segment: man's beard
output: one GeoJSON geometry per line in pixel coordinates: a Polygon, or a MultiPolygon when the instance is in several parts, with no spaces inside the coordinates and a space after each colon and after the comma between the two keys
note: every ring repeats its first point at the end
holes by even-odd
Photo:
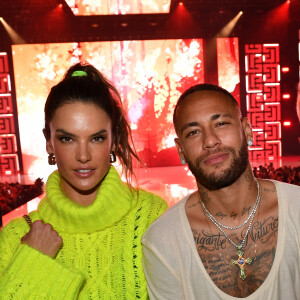
{"type": "Polygon", "coordinates": [[[242,174],[246,169],[248,165],[248,149],[246,140],[244,137],[243,143],[239,151],[237,156],[235,149],[231,147],[226,147],[221,150],[214,152],[212,151],[201,157],[197,158],[195,166],[191,161],[187,161],[189,167],[191,171],[196,178],[197,182],[209,190],[217,190],[229,186],[235,182],[242,174]],[[219,176],[214,174],[207,175],[204,168],[200,167],[202,161],[204,161],[209,155],[224,151],[227,152],[231,152],[233,155],[233,160],[231,164],[228,169],[222,172],[219,176]]]}

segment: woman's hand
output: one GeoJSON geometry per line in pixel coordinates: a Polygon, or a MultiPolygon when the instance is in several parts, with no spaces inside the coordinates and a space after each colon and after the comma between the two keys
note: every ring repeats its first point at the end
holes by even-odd
{"type": "Polygon", "coordinates": [[[21,238],[21,243],[26,244],[32,247],[46,255],[50,256],[51,258],[55,257],[63,242],[63,240],[53,228],[50,224],[44,224],[41,220],[36,220],[34,223],[33,221],[30,231],[21,238]]]}

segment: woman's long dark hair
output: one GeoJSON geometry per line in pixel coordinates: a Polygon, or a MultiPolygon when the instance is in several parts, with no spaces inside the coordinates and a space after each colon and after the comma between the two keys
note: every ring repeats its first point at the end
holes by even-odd
{"type": "Polygon", "coordinates": [[[133,156],[140,162],[141,162],[136,152],[132,139],[131,129],[125,117],[123,108],[121,98],[116,88],[93,66],[89,64],[81,62],[71,67],[64,76],[63,80],[52,88],[47,98],[45,106],[45,127],[44,132],[46,139],[50,139],[50,123],[53,118],[56,111],[59,107],[65,104],[74,102],[91,103],[96,105],[107,113],[112,122],[112,128],[113,144],[115,147],[115,153],[122,165],[127,181],[130,185],[133,174],[133,156]]]}

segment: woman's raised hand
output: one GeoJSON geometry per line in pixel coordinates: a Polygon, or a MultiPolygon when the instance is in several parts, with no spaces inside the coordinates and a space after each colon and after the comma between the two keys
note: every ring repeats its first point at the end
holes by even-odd
{"type": "Polygon", "coordinates": [[[37,221],[33,222],[30,231],[21,238],[21,243],[26,244],[39,251],[46,255],[50,256],[52,259],[56,256],[63,242],[63,240],[53,228],[51,224],[46,224],[39,220],[35,220],[37,221]]]}

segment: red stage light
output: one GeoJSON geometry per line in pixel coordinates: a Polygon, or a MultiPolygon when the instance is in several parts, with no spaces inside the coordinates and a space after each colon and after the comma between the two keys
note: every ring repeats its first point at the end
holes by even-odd
{"type": "Polygon", "coordinates": [[[183,4],[183,2],[179,2],[179,5],[182,6],[183,4]]]}
{"type": "Polygon", "coordinates": [[[283,93],[282,98],[286,100],[291,98],[290,94],[284,94],[283,93]]]}
{"type": "Polygon", "coordinates": [[[60,4],[58,6],[59,8],[63,8],[61,7],[64,5],[60,4]]]}
{"type": "Polygon", "coordinates": [[[284,121],[283,123],[283,127],[284,126],[288,127],[291,126],[291,121],[284,121]]]}
{"type": "Polygon", "coordinates": [[[285,73],[289,72],[290,68],[289,70],[289,67],[282,67],[282,72],[285,73]]]}

